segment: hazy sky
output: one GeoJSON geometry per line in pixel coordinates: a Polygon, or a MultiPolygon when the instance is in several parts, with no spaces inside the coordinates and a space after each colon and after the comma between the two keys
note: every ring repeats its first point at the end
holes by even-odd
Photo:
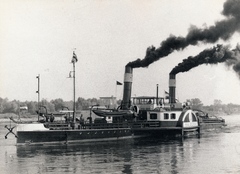
{"type": "MultiPolygon", "coordinates": [[[[59,98],[66,100],[73,100],[73,84],[72,79],[67,78],[69,73],[72,69],[71,59],[74,48],[78,58],[76,66],[76,97],[89,98],[116,95],[121,99],[123,86],[116,86],[116,80],[123,82],[125,64],[138,58],[144,58],[147,48],[152,45],[158,48],[162,40],[166,39],[169,35],[186,36],[191,25],[201,28],[212,26],[215,22],[225,18],[222,14],[224,0],[140,0],[31,0],[0,0],[0,97],[11,100],[16,99],[22,101],[37,100],[37,81],[36,76],[40,74],[41,97],[49,100],[59,98]]],[[[198,98],[205,104],[212,104],[215,99],[219,99],[226,103],[233,103],[240,104],[240,79],[231,68],[227,68],[222,64],[217,65],[202,65],[191,70],[177,75],[177,96],[181,102],[192,98],[198,98]]],[[[220,41],[215,44],[200,44],[196,46],[190,46],[182,51],[176,51],[168,56],[152,64],[147,68],[134,68],[133,73],[133,86],[132,95],[156,95],[156,84],[159,84],[159,94],[163,95],[164,90],[168,91],[168,76],[173,67],[189,56],[194,56],[204,49],[214,46],[218,43],[229,44],[234,48],[239,40],[239,33],[235,33],[229,41],[220,41]]]]}

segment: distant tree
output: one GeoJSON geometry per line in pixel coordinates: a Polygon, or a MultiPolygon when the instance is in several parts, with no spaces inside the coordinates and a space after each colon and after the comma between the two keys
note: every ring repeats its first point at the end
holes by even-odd
{"type": "Polygon", "coordinates": [[[90,104],[91,106],[94,105],[98,104],[99,102],[97,98],[94,98],[90,99],[90,104]]]}
{"type": "Polygon", "coordinates": [[[213,108],[211,104],[210,106],[203,106],[203,111],[208,112],[213,112],[213,108]]]}
{"type": "Polygon", "coordinates": [[[217,99],[214,100],[214,105],[217,106],[218,106],[222,105],[222,101],[217,99]]]}
{"type": "Polygon", "coordinates": [[[230,103],[226,105],[226,108],[228,109],[224,109],[225,113],[229,114],[234,113],[239,113],[240,111],[240,105],[237,105],[235,104],[230,103]]]}
{"type": "Polygon", "coordinates": [[[73,110],[73,101],[65,101],[63,107],[70,109],[68,110],[73,110]]]}
{"type": "Polygon", "coordinates": [[[201,110],[203,106],[203,104],[199,98],[196,98],[192,99],[188,99],[187,102],[190,102],[193,109],[197,109],[201,110]]]}
{"type": "Polygon", "coordinates": [[[83,99],[82,101],[82,105],[80,106],[82,106],[82,110],[88,110],[90,105],[91,105],[91,99],[86,99],[88,100],[83,99]]]}
{"type": "Polygon", "coordinates": [[[82,110],[83,108],[84,102],[85,104],[85,99],[80,97],[79,96],[76,102],[76,109],[78,110],[82,110]]]}
{"type": "Polygon", "coordinates": [[[55,107],[54,104],[53,104],[49,102],[45,99],[42,99],[41,103],[43,104],[40,104],[46,107],[48,112],[54,112],[55,111],[55,107]]]}
{"type": "Polygon", "coordinates": [[[63,110],[62,109],[62,107],[65,106],[63,99],[59,98],[60,99],[51,100],[51,102],[54,106],[55,107],[55,111],[63,110]]]}
{"type": "Polygon", "coordinates": [[[14,100],[15,101],[8,102],[8,99],[7,102],[4,103],[3,108],[3,113],[18,113],[18,102],[14,100]]]}
{"type": "Polygon", "coordinates": [[[4,98],[6,99],[0,98],[0,113],[3,113],[4,109],[5,106],[8,101],[8,99],[4,98]]]}
{"type": "Polygon", "coordinates": [[[215,113],[216,112],[220,112],[222,109],[222,101],[217,99],[214,100],[214,105],[213,105],[215,113]]]}
{"type": "Polygon", "coordinates": [[[37,102],[31,101],[30,102],[26,102],[26,104],[28,108],[28,112],[31,114],[36,114],[37,109],[38,111],[38,106],[37,102]]]}
{"type": "Polygon", "coordinates": [[[88,98],[87,100],[83,98],[79,97],[76,102],[76,109],[79,110],[88,110],[90,106],[95,105],[99,103],[99,100],[95,98],[88,98]]]}

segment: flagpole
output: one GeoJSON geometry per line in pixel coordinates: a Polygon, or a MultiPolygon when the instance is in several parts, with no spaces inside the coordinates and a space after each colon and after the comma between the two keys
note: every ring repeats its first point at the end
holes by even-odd
{"type": "Polygon", "coordinates": [[[40,107],[40,103],[39,105],[40,99],[40,75],[39,73],[37,77],[36,77],[38,80],[38,90],[35,92],[38,93],[38,121],[39,123],[39,119],[40,107]]]}
{"type": "Polygon", "coordinates": [[[116,102],[117,100],[117,84],[116,82],[115,92],[116,102]]]}
{"type": "Polygon", "coordinates": [[[73,50],[73,55],[71,63],[72,61],[73,65],[73,129],[75,129],[76,117],[76,106],[75,91],[75,64],[78,60],[76,55],[74,51],[73,50]]]}
{"type": "Polygon", "coordinates": [[[76,120],[75,117],[76,108],[75,104],[76,106],[75,99],[75,61],[73,61],[73,127],[75,130],[75,124],[76,120]]]}
{"type": "Polygon", "coordinates": [[[118,81],[116,81],[116,89],[115,90],[116,100],[117,102],[117,87],[118,85],[122,85],[122,83],[118,81]]]}

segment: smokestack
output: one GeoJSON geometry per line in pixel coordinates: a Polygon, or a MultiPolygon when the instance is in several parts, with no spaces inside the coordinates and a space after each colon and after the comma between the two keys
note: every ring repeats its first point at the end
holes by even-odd
{"type": "Polygon", "coordinates": [[[169,74],[169,102],[170,104],[175,103],[176,103],[175,98],[176,83],[176,75],[174,74],[169,74]]]}
{"type": "Polygon", "coordinates": [[[133,71],[132,67],[128,66],[125,66],[124,82],[123,97],[122,105],[122,109],[125,110],[129,109],[131,104],[131,98],[132,82],[132,69],[133,71]]]}

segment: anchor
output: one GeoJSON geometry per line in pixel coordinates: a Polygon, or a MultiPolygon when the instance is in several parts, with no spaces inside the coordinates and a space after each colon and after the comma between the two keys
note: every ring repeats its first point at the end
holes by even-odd
{"type": "Polygon", "coordinates": [[[11,124],[9,128],[6,124],[5,127],[7,129],[8,129],[9,132],[5,135],[5,139],[7,139],[8,134],[13,133],[11,134],[15,135],[16,138],[19,138],[17,136],[13,131],[13,129],[17,126],[11,127],[11,124]]]}

